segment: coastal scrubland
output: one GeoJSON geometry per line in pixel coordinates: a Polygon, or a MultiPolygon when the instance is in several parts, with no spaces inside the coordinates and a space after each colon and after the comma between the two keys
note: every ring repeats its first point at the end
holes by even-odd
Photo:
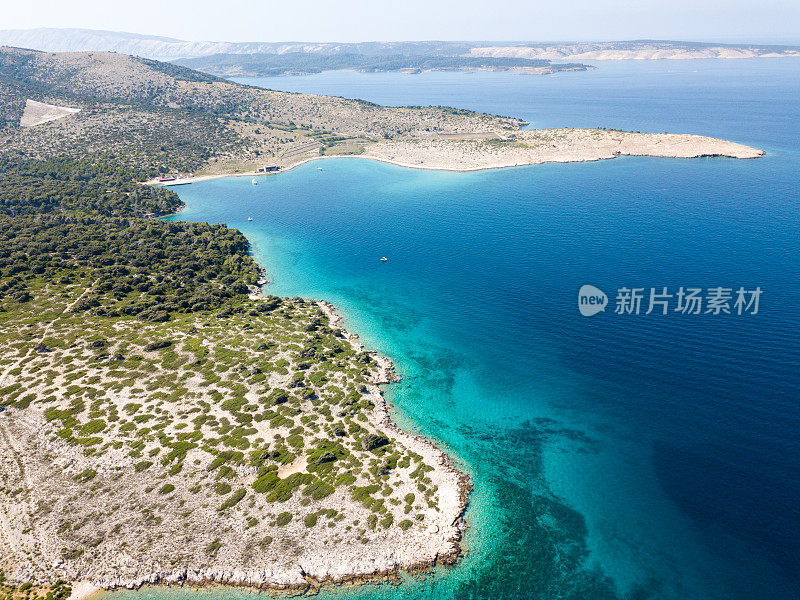
{"type": "Polygon", "coordinates": [[[504,135],[482,137],[437,135],[426,138],[384,140],[365,147],[364,156],[412,167],[454,170],[470,170],[518,166],[551,162],[581,162],[616,158],[622,156],[646,156],[679,158],[730,157],[743,159],[762,157],[763,151],[740,144],[703,136],[684,134],[655,134],[605,129],[572,129],[522,130],[504,135]]]}
{"type": "Polygon", "coordinates": [[[0,144],[0,350],[0,566],[7,596],[56,600],[70,588],[136,586],[146,582],[212,581],[281,588],[300,588],[452,561],[457,555],[468,482],[432,444],[394,428],[378,386],[393,379],[391,364],[363,348],[342,329],[331,307],[319,301],[262,296],[263,275],[241,233],[220,224],[169,222],[158,218],[178,211],[182,203],[171,190],[138,184],[156,175],[257,160],[259,144],[287,160],[341,143],[360,144],[392,127],[412,130],[478,120],[513,127],[515,121],[449,109],[404,109],[393,119],[381,116],[387,109],[361,102],[298,96],[248,88],[169,65],[114,54],[65,56],[4,49],[0,54],[4,118],[0,144]],[[51,122],[20,122],[28,100],[79,109],[51,122]],[[314,124],[327,123],[355,121],[334,132],[314,124]]]}
{"type": "Polygon", "coordinates": [[[254,261],[244,235],[221,224],[170,222],[160,218],[180,210],[181,200],[169,189],[139,184],[164,173],[227,174],[270,166],[288,167],[313,157],[348,154],[434,168],[479,168],[555,160],[589,160],[636,153],[660,156],[758,156],[758,151],[715,139],[599,130],[523,131],[521,120],[444,107],[385,108],[363,101],[269,91],[237,84],[177,66],[113,53],[46,53],[0,47],[0,361],[0,585],[10,598],[59,600],[70,586],[134,587],[140,584],[213,581],[271,587],[315,588],[324,582],[372,576],[454,560],[458,555],[468,481],[433,444],[395,428],[378,386],[393,379],[391,363],[364,348],[342,329],[331,306],[316,300],[263,296],[264,272],[254,261]],[[57,120],[20,126],[28,100],[75,109],[57,120]]]}
{"type": "Polygon", "coordinates": [[[82,301],[97,283],[89,269],[55,270],[53,278],[25,278],[33,297],[5,302],[0,324],[5,346],[0,383],[4,413],[0,422],[2,505],[0,536],[11,555],[4,558],[4,568],[16,580],[86,579],[105,586],[138,585],[144,582],[212,579],[277,587],[308,586],[307,577],[321,582],[429,563],[457,554],[458,476],[437,463],[433,448],[401,434],[388,424],[377,384],[391,380],[386,365],[348,340],[320,304],[300,299],[261,298],[245,300],[221,310],[173,314],[168,321],[157,323],[131,315],[110,316],[82,301]]]}
{"type": "Polygon", "coordinates": [[[170,190],[133,184],[136,168],[122,169],[113,162],[66,159],[42,161],[4,157],[0,189],[0,336],[4,342],[0,360],[0,535],[5,552],[0,565],[8,581],[45,588],[40,597],[55,593],[57,582],[85,580],[104,587],[137,586],[145,582],[213,580],[272,587],[298,587],[447,561],[458,555],[459,522],[467,484],[434,446],[394,428],[377,385],[392,381],[391,364],[361,347],[340,328],[330,306],[316,301],[261,296],[257,285],[264,282],[241,233],[221,225],[162,221],[146,217],[173,212],[180,202],[170,190]]]}

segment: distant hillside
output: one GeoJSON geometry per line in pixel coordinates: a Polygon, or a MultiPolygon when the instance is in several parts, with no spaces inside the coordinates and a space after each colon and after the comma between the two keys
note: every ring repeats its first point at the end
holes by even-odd
{"type": "Polygon", "coordinates": [[[289,74],[303,74],[318,73],[323,71],[348,69],[366,72],[398,71],[417,72],[435,70],[508,70],[512,69],[539,74],[548,74],[561,71],[587,70],[593,68],[579,63],[556,63],[546,60],[517,57],[443,56],[433,55],[375,55],[346,53],[330,54],[299,52],[280,54],[259,53],[255,54],[221,54],[174,61],[178,64],[205,72],[225,77],[248,76],[271,76],[289,74]]]}
{"type": "Polygon", "coordinates": [[[440,42],[436,41],[408,42],[321,43],[307,42],[240,42],[186,41],[170,38],[121,32],[81,29],[36,28],[32,29],[0,30],[0,45],[5,45],[51,52],[109,51],[167,61],[219,54],[254,54],[317,53],[323,55],[347,54],[384,55],[431,55],[454,56],[467,54],[477,44],[465,42],[440,42]]]}
{"type": "Polygon", "coordinates": [[[169,38],[120,32],[80,29],[66,29],[38,28],[34,29],[0,31],[0,44],[16,47],[52,52],[110,51],[159,60],[168,60],[185,57],[201,56],[215,53],[232,51],[231,44],[207,42],[190,42],[169,38]]]}
{"type": "Polygon", "coordinates": [[[109,52],[52,53],[0,47],[0,152],[46,159],[76,151],[112,153],[143,169],[174,171],[221,171],[252,170],[262,165],[287,166],[306,158],[332,153],[355,153],[376,140],[485,132],[495,135],[516,131],[522,121],[443,107],[383,107],[357,100],[280,92],[245,86],[174,64],[109,52]],[[20,127],[28,100],[71,109],[80,109],[69,116],[27,128],[20,127]]]}
{"type": "MultiPolygon", "coordinates": [[[[324,56],[349,55],[361,55],[371,57],[471,57],[571,61],[633,59],[747,58],[781,56],[800,56],[800,47],[756,44],[731,44],[646,40],[607,42],[561,42],[539,43],[534,42],[450,41],[336,43],[294,42],[241,42],[187,41],[156,36],[95,30],[38,28],[25,30],[0,30],[0,44],[51,52],[110,51],[167,61],[216,55],[259,54],[279,55],[300,53],[324,56]]],[[[362,60],[365,69],[368,61],[362,60]]]]}
{"type": "Polygon", "coordinates": [[[714,59],[757,58],[791,56],[800,57],[800,47],[794,46],[748,44],[728,44],[651,40],[638,40],[634,41],[606,42],[494,44],[476,45],[469,50],[470,56],[502,58],[523,58],[545,60],[626,60],[687,59],[714,59]]]}

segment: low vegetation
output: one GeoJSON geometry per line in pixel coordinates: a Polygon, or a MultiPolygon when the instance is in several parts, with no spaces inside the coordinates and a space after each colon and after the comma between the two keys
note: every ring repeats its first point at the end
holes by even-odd
{"type": "Polygon", "coordinates": [[[245,86],[175,65],[107,52],[52,54],[4,47],[0,51],[0,154],[42,159],[87,153],[99,153],[137,167],[136,181],[155,174],[185,172],[204,173],[250,171],[267,165],[286,166],[320,153],[357,154],[360,146],[371,141],[446,133],[484,131],[514,131],[522,121],[461,110],[455,111],[440,107],[412,107],[390,108],[358,100],[280,92],[245,86]],[[79,114],[27,129],[17,127],[27,99],[82,109],[79,114]],[[332,150],[337,141],[353,140],[354,144],[332,150]]]}
{"type": "MultiPolygon", "coordinates": [[[[453,516],[441,523],[431,455],[386,424],[377,384],[386,380],[386,369],[336,327],[327,306],[303,299],[260,296],[260,273],[242,233],[219,224],[177,222],[161,218],[181,208],[173,192],[137,183],[160,173],[209,164],[215,158],[201,145],[202,132],[228,139],[215,153],[249,147],[240,132],[259,129],[282,140],[305,139],[312,151],[362,139],[327,127],[330,103],[375,119],[386,109],[348,100],[297,98],[298,115],[280,112],[294,95],[270,95],[177,67],[116,55],[71,57],[1,49],[0,74],[9,85],[0,94],[5,115],[13,115],[24,95],[82,104],[81,113],[25,131],[6,125],[0,132],[0,451],[0,565],[12,583],[1,589],[12,600],[61,600],[67,588],[59,581],[79,578],[140,583],[151,572],[212,569],[218,563],[284,574],[282,582],[305,582],[297,561],[335,546],[348,548],[355,563],[368,564],[377,556],[392,556],[410,522],[422,533],[432,526],[452,526],[453,516]],[[188,119],[193,142],[167,127],[188,119]],[[278,99],[278,106],[254,103],[254,99],[278,99]]],[[[453,119],[500,121],[493,117],[409,108],[400,114],[413,127],[453,119]]]]}

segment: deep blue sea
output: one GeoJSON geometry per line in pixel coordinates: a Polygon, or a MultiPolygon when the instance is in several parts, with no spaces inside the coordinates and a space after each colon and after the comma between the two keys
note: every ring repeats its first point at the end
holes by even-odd
{"type": "MultiPolygon", "coordinates": [[[[473,478],[466,557],[454,568],[403,583],[324,592],[340,598],[545,599],[783,600],[800,598],[800,59],[601,63],[596,71],[538,77],[501,73],[365,74],[346,72],[247,81],[264,87],[355,97],[391,105],[442,104],[525,118],[535,127],[572,126],[708,134],[763,148],[768,155],[758,160],[622,158],[592,163],[544,165],[466,173],[413,170],[351,157],[314,162],[251,185],[250,178],[226,178],[176,188],[187,205],[181,219],[227,223],[244,231],[271,280],[268,293],[328,299],[367,345],[392,358],[404,380],[385,389],[401,425],[438,440],[473,478]],[[682,287],[762,289],[758,314],[614,314],[613,305],[619,288],[645,288],[644,313],[651,287],[674,293],[682,287]],[[589,319],[579,314],[576,294],[584,283],[605,290],[612,306],[589,319]]],[[[201,596],[213,593],[155,591],[144,594],[201,596]]],[[[215,596],[242,597],[248,592],[216,591],[215,596]]]]}

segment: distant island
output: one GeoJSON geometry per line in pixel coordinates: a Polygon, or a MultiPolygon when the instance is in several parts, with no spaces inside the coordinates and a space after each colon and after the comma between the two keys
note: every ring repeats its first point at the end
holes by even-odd
{"type": "Polygon", "coordinates": [[[145,583],[216,582],[312,592],[327,582],[359,581],[457,560],[470,482],[434,444],[395,427],[379,386],[394,379],[392,365],[343,331],[333,307],[322,301],[264,295],[265,275],[241,232],[219,224],[170,222],[160,219],[181,209],[180,199],[164,185],[216,176],[279,171],[327,156],[357,156],[415,167],[464,170],[540,163],[611,159],[623,155],[756,158],[764,152],[737,143],[689,134],[651,134],[605,129],[522,130],[523,120],[449,107],[387,107],[352,99],[280,92],[243,85],[175,64],[110,52],[57,53],[0,47],[0,357],[0,589],[10,600],[79,597],[100,588],[137,587],[145,583]]]}
{"type": "Polygon", "coordinates": [[[364,72],[376,72],[399,71],[410,73],[429,71],[512,71],[529,74],[544,75],[567,71],[585,71],[596,67],[579,63],[553,62],[547,59],[535,59],[511,56],[446,56],[430,54],[410,55],[404,54],[377,55],[349,53],[324,54],[316,52],[287,52],[280,53],[217,54],[201,57],[178,60],[174,63],[209,73],[226,77],[248,77],[310,74],[333,70],[354,70],[364,72]]]}
{"type": "Polygon", "coordinates": [[[79,29],[38,28],[26,30],[0,30],[0,45],[54,52],[110,51],[179,64],[220,76],[231,77],[307,74],[330,70],[350,69],[361,71],[402,71],[411,73],[432,70],[511,70],[523,73],[544,75],[565,71],[579,71],[595,68],[581,61],[680,59],[719,59],[785,57],[800,57],[800,46],[753,44],[731,44],[658,40],[639,40],[606,42],[446,41],[328,43],[306,42],[240,42],[190,41],[129,33],[79,29]]]}

